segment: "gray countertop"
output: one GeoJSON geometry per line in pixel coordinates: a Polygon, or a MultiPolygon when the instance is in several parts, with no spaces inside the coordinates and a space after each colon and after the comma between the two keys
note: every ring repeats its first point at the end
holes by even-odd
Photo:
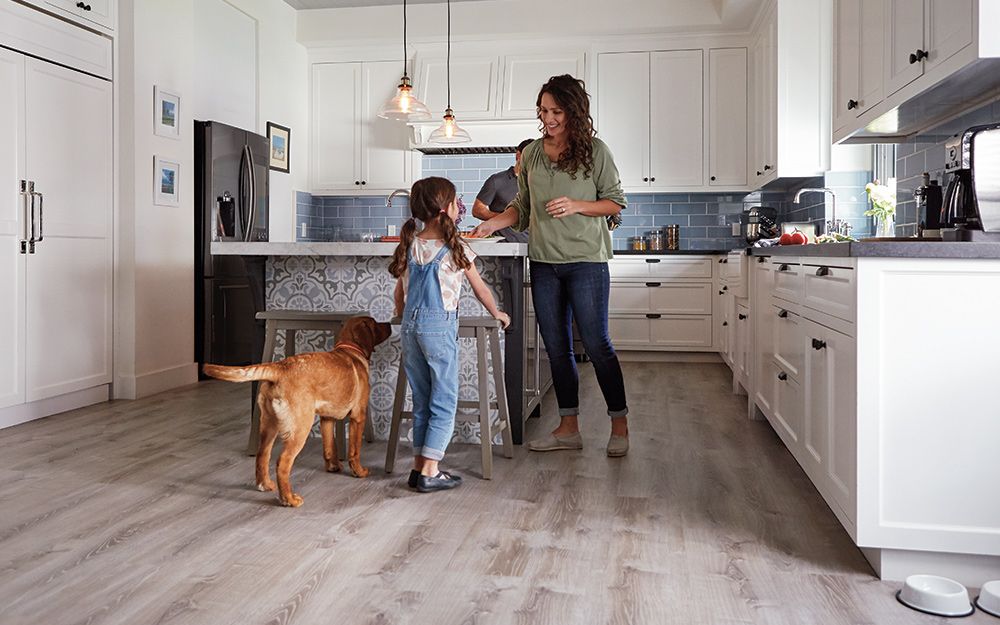
{"type": "Polygon", "coordinates": [[[835,243],[770,247],[766,248],[749,248],[748,253],[753,256],[826,257],[922,258],[961,259],[1000,259],[1000,243],[925,241],[915,239],[911,241],[884,241],[835,243]]]}
{"type": "MultiPolygon", "coordinates": [[[[212,242],[210,251],[214,255],[265,256],[356,256],[371,257],[376,256],[391,257],[398,244],[377,242],[372,243],[354,242],[212,242]]],[[[475,254],[484,257],[527,257],[527,243],[488,242],[472,240],[468,242],[475,254]]]]}
{"type": "Polygon", "coordinates": [[[672,255],[703,255],[708,256],[713,255],[728,254],[730,250],[726,249],[692,250],[671,250],[649,251],[617,250],[613,251],[615,256],[649,256],[672,255]]]}

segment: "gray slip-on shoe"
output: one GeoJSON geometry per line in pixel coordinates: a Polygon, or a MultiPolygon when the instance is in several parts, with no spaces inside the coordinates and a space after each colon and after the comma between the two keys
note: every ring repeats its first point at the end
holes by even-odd
{"type": "Polygon", "coordinates": [[[533,440],[528,443],[529,450],[534,451],[577,450],[583,449],[582,438],[579,432],[563,437],[557,437],[551,433],[538,439],[533,440]]]}
{"type": "Polygon", "coordinates": [[[621,436],[611,435],[607,447],[607,455],[610,457],[622,457],[627,454],[629,447],[629,441],[628,436],[621,436]]]}

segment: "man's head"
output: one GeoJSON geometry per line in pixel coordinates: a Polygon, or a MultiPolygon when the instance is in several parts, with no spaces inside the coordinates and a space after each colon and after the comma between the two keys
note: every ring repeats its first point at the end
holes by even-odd
{"type": "Polygon", "coordinates": [[[523,149],[535,140],[532,139],[526,139],[520,142],[516,148],[515,155],[515,168],[519,170],[523,149]]]}

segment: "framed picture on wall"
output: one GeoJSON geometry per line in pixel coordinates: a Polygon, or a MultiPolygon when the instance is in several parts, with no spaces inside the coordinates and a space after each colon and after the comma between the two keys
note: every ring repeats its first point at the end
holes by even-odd
{"type": "Polygon", "coordinates": [[[273,123],[269,121],[267,124],[267,133],[269,145],[269,168],[273,170],[289,173],[290,128],[273,123]]]}
{"type": "Polygon", "coordinates": [[[179,206],[179,197],[180,185],[179,172],[180,164],[154,155],[154,204],[165,206],[179,206]]]}
{"type": "Polygon", "coordinates": [[[175,139],[180,139],[180,97],[157,86],[154,86],[154,134],[175,139]]]}

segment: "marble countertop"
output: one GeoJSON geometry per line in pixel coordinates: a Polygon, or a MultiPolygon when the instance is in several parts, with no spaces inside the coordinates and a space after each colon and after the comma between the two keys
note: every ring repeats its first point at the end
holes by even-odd
{"type": "Polygon", "coordinates": [[[688,249],[686,250],[669,250],[651,251],[613,250],[615,256],[642,256],[699,255],[709,256],[718,255],[724,255],[729,253],[730,249],[718,249],[700,250],[688,249]]]}
{"type": "Polygon", "coordinates": [[[923,241],[914,238],[912,241],[886,241],[852,242],[786,246],[779,246],[764,248],[749,248],[748,253],[753,256],[826,257],[928,258],[955,259],[1000,259],[1000,243],[923,241]]]}
{"type": "MultiPolygon", "coordinates": [[[[266,256],[378,256],[391,257],[397,247],[397,243],[331,242],[212,242],[210,250],[213,255],[266,256]]],[[[470,241],[471,248],[478,255],[484,257],[526,257],[528,246],[524,243],[470,241]]]]}

